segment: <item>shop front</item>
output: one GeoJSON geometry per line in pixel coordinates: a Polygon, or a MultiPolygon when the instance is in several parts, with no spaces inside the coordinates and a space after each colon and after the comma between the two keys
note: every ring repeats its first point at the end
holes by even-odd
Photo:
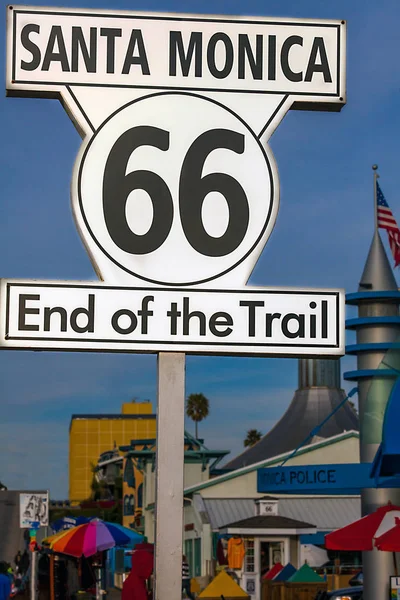
{"type": "Polygon", "coordinates": [[[219,532],[218,547],[219,561],[221,565],[226,559],[226,569],[253,600],[259,600],[261,596],[261,585],[262,577],[277,563],[284,565],[291,563],[297,568],[300,561],[300,536],[306,534],[312,534],[316,532],[315,525],[283,516],[278,514],[278,501],[261,499],[255,502],[257,515],[222,527],[219,532]]]}

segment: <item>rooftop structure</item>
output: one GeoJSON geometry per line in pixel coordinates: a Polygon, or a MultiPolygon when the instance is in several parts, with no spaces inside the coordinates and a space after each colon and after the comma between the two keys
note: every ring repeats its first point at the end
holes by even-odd
{"type": "MultiPolygon", "coordinates": [[[[226,464],[225,469],[238,469],[287,452],[296,449],[325,418],[332,413],[345,398],[345,392],[340,387],[340,360],[305,358],[298,361],[298,388],[286,412],[278,422],[260,441],[226,464]]],[[[336,412],[318,432],[318,439],[330,438],[345,431],[355,430],[359,429],[358,417],[352,407],[347,403],[336,412]]],[[[311,438],[308,443],[316,440],[311,438]]]]}
{"type": "Polygon", "coordinates": [[[72,502],[80,502],[89,498],[91,493],[91,486],[93,478],[93,468],[101,454],[113,448],[128,444],[133,440],[156,437],[156,415],[152,413],[152,404],[148,401],[143,402],[132,402],[123,404],[120,414],[78,414],[72,415],[70,426],[69,441],[69,497],[72,502]]]}

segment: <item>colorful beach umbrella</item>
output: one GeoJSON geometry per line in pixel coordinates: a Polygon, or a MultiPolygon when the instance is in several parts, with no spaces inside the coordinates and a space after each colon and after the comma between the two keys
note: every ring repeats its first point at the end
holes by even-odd
{"type": "Polygon", "coordinates": [[[64,530],[71,529],[79,525],[87,523],[92,519],[87,517],[81,516],[77,517],[65,516],[65,517],[58,519],[52,523],[51,522],[50,526],[56,534],[57,532],[64,530]]]}
{"type": "Polygon", "coordinates": [[[329,550],[364,551],[370,551],[374,548],[374,541],[396,525],[396,518],[400,518],[400,507],[389,504],[379,508],[372,513],[342,528],[325,535],[325,547],[329,550]]]}
{"type": "Polygon", "coordinates": [[[400,518],[395,518],[395,525],[390,529],[375,539],[375,545],[379,550],[393,552],[400,552],[400,518]]]}
{"type": "Polygon", "coordinates": [[[133,530],[116,523],[111,524],[118,529],[123,533],[129,537],[130,541],[129,545],[132,546],[143,542],[144,538],[145,537],[134,530],[133,530]]]}
{"type": "Polygon", "coordinates": [[[71,530],[62,530],[50,536],[48,536],[42,540],[42,544],[51,548],[53,543],[68,533],[71,530]]]}
{"type": "Polygon", "coordinates": [[[130,536],[125,533],[122,527],[112,523],[105,522],[95,519],[88,523],[80,525],[70,530],[63,531],[58,534],[51,536],[44,541],[54,552],[67,554],[78,558],[82,556],[88,557],[116,546],[123,546],[128,545],[131,541],[130,536]]]}

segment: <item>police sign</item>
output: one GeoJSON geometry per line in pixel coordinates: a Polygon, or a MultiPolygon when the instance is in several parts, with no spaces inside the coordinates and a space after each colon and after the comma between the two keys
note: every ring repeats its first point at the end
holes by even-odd
{"type": "Polygon", "coordinates": [[[244,287],[273,228],[279,208],[279,181],[274,158],[267,142],[279,122],[291,107],[339,111],[345,102],[345,23],[341,21],[248,18],[43,8],[10,6],[8,10],[7,94],[60,98],[82,135],[83,142],[74,167],[71,190],[73,214],[79,231],[102,285],[37,282],[34,292],[30,282],[2,283],[1,342],[4,347],[64,348],[139,351],[175,350],[200,353],[277,354],[343,354],[343,293],[339,290],[280,290],[244,287]],[[79,307],[87,311],[90,327],[72,316],[79,307]]]}
{"type": "Polygon", "coordinates": [[[347,464],[332,464],[261,468],[257,472],[257,492],[262,493],[290,494],[341,495],[359,495],[362,489],[375,488],[398,488],[400,484],[400,479],[396,477],[386,477],[378,479],[371,478],[371,463],[349,463],[347,464]]]}

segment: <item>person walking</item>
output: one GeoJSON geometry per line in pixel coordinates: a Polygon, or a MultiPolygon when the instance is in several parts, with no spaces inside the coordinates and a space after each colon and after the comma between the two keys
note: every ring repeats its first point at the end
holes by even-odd
{"type": "Polygon", "coordinates": [[[135,550],[132,555],[132,568],[130,573],[123,585],[121,596],[121,600],[148,600],[147,581],[150,577],[153,571],[154,558],[153,553],[143,549],[135,550]]]}
{"type": "Polygon", "coordinates": [[[9,600],[10,595],[11,591],[11,581],[7,573],[7,564],[1,561],[0,566],[0,600],[9,600]]]}
{"type": "Polygon", "coordinates": [[[23,576],[26,574],[29,568],[30,561],[28,552],[25,550],[21,556],[21,560],[19,566],[19,570],[23,576]]]}
{"type": "Polygon", "coordinates": [[[189,565],[185,555],[183,555],[182,560],[182,592],[185,592],[187,596],[190,600],[195,600],[195,598],[192,592],[191,591],[191,583],[189,565]]]}
{"type": "Polygon", "coordinates": [[[19,549],[14,559],[14,562],[17,572],[20,570],[20,565],[22,557],[21,552],[19,549]]]}

